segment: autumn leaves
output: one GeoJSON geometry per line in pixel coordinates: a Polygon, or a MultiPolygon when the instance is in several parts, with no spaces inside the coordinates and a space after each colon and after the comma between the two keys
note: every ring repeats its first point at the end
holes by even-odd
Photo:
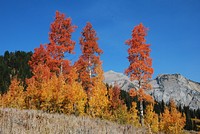
{"type": "Polygon", "coordinates": [[[132,34],[132,38],[126,41],[126,44],[129,46],[128,53],[129,54],[128,59],[130,63],[129,67],[125,70],[125,73],[129,76],[131,80],[135,80],[138,82],[138,86],[136,89],[132,89],[129,94],[133,97],[137,96],[139,101],[140,101],[140,122],[143,126],[144,125],[143,116],[143,101],[150,101],[152,102],[153,100],[151,96],[146,94],[145,91],[151,88],[151,84],[150,86],[149,81],[151,79],[153,72],[152,64],[152,60],[150,57],[150,45],[148,44],[146,44],[145,36],[147,35],[147,28],[145,28],[141,23],[133,29],[132,34]]]}
{"type": "Polygon", "coordinates": [[[130,63],[129,67],[125,70],[125,73],[129,76],[131,80],[136,80],[137,84],[135,88],[130,90],[129,94],[133,97],[137,96],[139,102],[140,122],[141,126],[145,125],[149,128],[150,132],[154,132],[163,131],[167,133],[172,133],[179,134],[183,128],[185,124],[185,118],[181,113],[177,111],[176,106],[173,101],[171,103],[170,110],[170,112],[168,108],[165,108],[164,113],[160,115],[160,119],[158,116],[155,112],[153,108],[154,99],[144,91],[147,90],[151,89],[151,85],[149,84],[149,80],[151,79],[153,72],[152,64],[152,60],[150,57],[150,44],[146,44],[145,36],[147,35],[147,28],[144,27],[141,23],[133,29],[132,34],[132,38],[126,41],[126,44],[129,46],[128,53],[129,54],[128,59],[130,63]],[[149,102],[149,104],[146,108],[145,112],[145,116],[143,113],[144,113],[143,102],[149,102]]]}
{"type": "Polygon", "coordinates": [[[41,44],[39,48],[36,48],[29,62],[29,64],[32,70],[33,76],[26,80],[26,87],[21,86],[20,80],[15,79],[13,80],[8,92],[1,97],[1,105],[4,107],[10,107],[30,109],[36,109],[46,111],[51,113],[54,112],[62,113],[79,115],[83,115],[87,114],[93,117],[103,117],[107,113],[109,101],[107,96],[108,94],[107,88],[103,82],[104,77],[103,76],[102,64],[100,60],[100,56],[103,52],[98,46],[96,33],[91,24],[87,23],[81,34],[80,42],[82,53],[77,62],[72,66],[71,61],[65,58],[66,55],[74,53],[74,49],[75,43],[71,38],[72,34],[75,30],[76,26],[72,25],[70,18],[66,18],[64,14],[60,14],[57,10],[54,22],[51,25],[49,35],[49,43],[43,45],[41,44]]]}
{"type": "MultiPolygon", "coordinates": [[[[31,78],[26,80],[27,87],[23,87],[20,81],[21,80],[13,79],[8,92],[1,97],[1,105],[4,107],[10,107],[41,110],[52,113],[56,112],[60,113],[80,115],[88,115],[92,117],[98,117],[122,123],[128,123],[136,126],[140,126],[138,116],[137,104],[133,101],[132,106],[129,110],[120,97],[120,90],[118,86],[111,87],[107,87],[103,81],[104,79],[101,59],[100,56],[103,52],[99,47],[97,43],[98,39],[95,31],[90,23],[86,24],[81,33],[80,42],[82,54],[76,62],[72,65],[70,60],[65,58],[66,55],[74,53],[75,42],[71,38],[76,26],[71,24],[71,18],[66,18],[64,14],[60,14],[57,10],[54,22],[51,25],[49,35],[49,43],[36,48],[29,62],[33,75],[31,78]]],[[[140,103],[140,122],[142,125],[146,124],[150,124],[151,129],[156,133],[159,129],[158,115],[153,110],[153,105],[148,106],[144,117],[143,102],[145,101],[153,103],[152,97],[146,94],[144,91],[152,88],[148,83],[153,73],[152,60],[150,57],[150,45],[146,43],[145,37],[147,29],[141,24],[140,24],[134,28],[132,32],[132,38],[126,41],[126,43],[129,47],[128,52],[129,56],[128,57],[130,64],[125,73],[129,76],[131,80],[138,80],[137,88],[130,90],[130,96],[134,97],[137,96],[140,103]]],[[[166,117],[164,113],[161,119],[162,123],[162,129],[165,130],[165,124],[162,119],[166,117]]],[[[183,120],[180,124],[184,124],[183,120]]]]}

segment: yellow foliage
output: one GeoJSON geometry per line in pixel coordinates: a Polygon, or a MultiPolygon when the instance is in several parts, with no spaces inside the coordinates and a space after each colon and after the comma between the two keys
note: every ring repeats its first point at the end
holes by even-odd
{"type": "Polygon", "coordinates": [[[85,106],[87,99],[87,95],[83,89],[80,83],[74,81],[74,82],[70,83],[72,84],[67,84],[65,90],[64,88],[63,93],[65,96],[63,103],[65,104],[64,109],[65,107],[64,113],[68,113],[72,114],[73,113],[77,115],[78,114],[82,115],[84,114],[85,106]]]}
{"type": "MultiPolygon", "coordinates": [[[[80,115],[84,114],[84,110],[86,101],[87,100],[87,96],[80,83],[76,82],[74,77],[67,81],[69,82],[65,82],[65,78],[61,75],[58,77],[55,75],[45,83],[42,84],[41,97],[41,109],[50,112],[58,112],[60,113],[75,114],[77,115],[82,114],[80,115]]],[[[70,74],[76,72],[72,69],[69,76],[71,76],[74,74],[70,74]]]]}
{"type": "Polygon", "coordinates": [[[95,68],[94,72],[98,75],[90,79],[92,80],[93,86],[87,90],[90,90],[86,93],[88,93],[88,107],[87,112],[90,116],[95,117],[99,117],[103,118],[107,116],[108,114],[108,109],[109,101],[107,95],[107,89],[103,81],[104,80],[103,71],[101,66],[101,62],[99,61],[98,65],[95,68]]]}
{"type": "Polygon", "coordinates": [[[138,116],[137,103],[136,102],[132,102],[132,106],[129,112],[129,119],[128,123],[129,123],[137,127],[141,126],[140,125],[138,116]]]}
{"type": "Polygon", "coordinates": [[[97,81],[96,80],[95,85],[91,90],[89,96],[89,103],[88,101],[89,105],[88,114],[93,117],[102,117],[104,116],[104,112],[106,112],[108,108],[108,104],[109,102],[107,96],[107,91],[106,87],[103,82],[99,81],[97,81]]]}
{"type": "Polygon", "coordinates": [[[146,108],[145,115],[145,119],[144,117],[145,121],[145,124],[151,128],[152,132],[158,132],[159,130],[159,125],[158,116],[153,110],[153,104],[149,104],[146,108]]]}
{"type": "Polygon", "coordinates": [[[125,124],[128,123],[129,119],[129,113],[128,113],[126,105],[120,105],[117,109],[113,110],[113,114],[114,120],[115,121],[121,124],[125,124]]]}
{"type": "Polygon", "coordinates": [[[26,81],[29,81],[27,82],[28,86],[25,93],[25,103],[26,101],[25,107],[28,109],[40,109],[41,101],[40,103],[41,97],[41,83],[39,83],[33,78],[30,79],[26,81]]]}
{"type": "Polygon", "coordinates": [[[24,99],[24,91],[23,91],[24,89],[22,85],[20,83],[15,77],[11,82],[11,86],[10,84],[8,92],[1,97],[1,103],[0,105],[4,107],[10,107],[19,108],[23,108],[25,104],[24,99]]]}
{"type": "Polygon", "coordinates": [[[159,119],[157,114],[155,113],[154,113],[152,122],[151,126],[152,132],[158,132],[159,130],[159,119]]]}
{"type": "Polygon", "coordinates": [[[165,108],[164,112],[161,116],[160,119],[161,117],[160,126],[160,130],[165,132],[167,133],[174,134],[178,134],[182,133],[182,130],[185,125],[186,120],[184,115],[181,114],[176,108],[176,106],[174,102],[172,101],[170,104],[170,110],[167,108],[165,108]]]}
{"type": "Polygon", "coordinates": [[[31,78],[33,79],[29,79],[28,86],[26,94],[26,102],[27,102],[26,106],[27,108],[36,109],[40,109],[44,111],[51,112],[49,113],[55,112],[80,115],[84,114],[85,105],[87,98],[87,96],[81,85],[81,83],[76,82],[77,76],[76,71],[73,67],[67,76],[66,75],[67,79],[62,75],[58,76],[55,74],[52,75],[51,78],[43,80],[38,82],[37,79],[31,78]]]}
{"type": "Polygon", "coordinates": [[[63,112],[61,108],[62,106],[62,102],[64,98],[62,92],[63,89],[65,85],[64,80],[62,77],[63,76],[57,77],[55,74],[53,77],[46,82],[44,83],[42,83],[41,98],[41,109],[48,112],[63,112]]]}

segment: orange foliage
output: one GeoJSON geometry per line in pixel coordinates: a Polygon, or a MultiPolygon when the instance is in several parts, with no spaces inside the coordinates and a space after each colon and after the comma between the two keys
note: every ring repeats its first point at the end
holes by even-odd
{"type": "Polygon", "coordinates": [[[45,65],[47,61],[49,57],[49,56],[46,50],[46,47],[45,46],[41,44],[39,48],[35,48],[34,51],[33,55],[32,56],[30,61],[29,62],[30,67],[33,69],[40,64],[44,65],[44,63],[45,65]]]}
{"type": "Polygon", "coordinates": [[[49,36],[50,43],[45,45],[40,45],[40,47],[35,49],[35,51],[33,54],[29,63],[30,66],[33,70],[34,71],[38,64],[39,65],[40,64],[48,66],[51,71],[51,72],[55,72],[58,75],[62,73],[65,74],[69,73],[70,67],[70,61],[65,59],[64,60],[65,53],[74,53],[73,50],[74,50],[75,42],[71,40],[71,36],[74,31],[76,27],[77,26],[72,25],[71,22],[71,18],[65,18],[65,15],[60,13],[57,10],[54,22],[51,25],[49,36]]]}
{"type": "Polygon", "coordinates": [[[79,115],[83,113],[86,99],[86,95],[80,83],[76,82],[78,78],[76,73],[76,69],[73,69],[70,65],[70,60],[64,60],[65,53],[69,53],[72,54],[75,46],[75,42],[71,40],[71,36],[77,26],[71,25],[71,18],[65,18],[65,15],[60,13],[57,10],[54,22],[51,25],[49,36],[50,43],[47,45],[40,45],[40,47],[35,49],[35,51],[29,63],[32,69],[33,77],[27,80],[27,85],[28,85],[25,99],[27,108],[40,109],[50,112],[55,112],[74,113],[78,111],[79,115]]]}
{"type": "Polygon", "coordinates": [[[83,32],[81,32],[82,36],[80,39],[81,49],[83,54],[86,58],[90,58],[88,57],[92,56],[91,58],[93,57],[95,53],[100,54],[103,52],[98,46],[97,40],[99,39],[96,37],[96,33],[94,29],[92,27],[91,23],[88,22],[84,28],[83,27],[83,32]]]}
{"type": "Polygon", "coordinates": [[[130,96],[134,97],[137,96],[139,101],[147,101],[153,103],[154,101],[151,95],[147,94],[146,94],[144,90],[140,88],[141,89],[135,90],[136,89],[131,89],[129,92],[130,96]]]}
{"type": "Polygon", "coordinates": [[[72,40],[71,39],[72,33],[76,30],[74,29],[78,27],[74,25],[72,25],[71,18],[66,18],[64,14],[62,14],[58,11],[56,11],[56,14],[54,22],[51,25],[49,36],[50,44],[49,48],[53,51],[49,52],[51,53],[51,56],[53,56],[55,60],[56,59],[64,56],[63,53],[64,52],[73,53],[75,44],[76,43],[72,40]],[[59,57],[56,57],[57,56],[59,57]]]}
{"type": "Polygon", "coordinates": [[[115,110],[122,105],[123,105],[123,102],[120,98],[120,91],[121,93],[119,86],[115,84],[115,86],[111,89],[109,89],[109,99],[112,111],[113,110],[115,110]]]}
{"type": "Polygon", "coordinates": [[[104,52],[98,47],[98,46],[96,34],[95,30],[93,29],[91,23],[90,25],[89,21],[83,29],[83,32],[81,32],[82,35],[80,39],[80,43],[82,52],[82,54],[79,58],[79,59],[75,64],[77,71],[79,75],[79,81],[83,82],[82,83],[83,88],[86,90],[91,89],[93,83],[91,78],[96,76],[100,74],[97,74],[96,69],[99,66],[101,66],[100,57],[96,55],[99,55],[104,52]]]}
{"type": "Polygon", "coordinates": [[[139,89],[147,89],[152,87],[148,84],[148,80],[152,77],[153,71],[152,64],[152,60],[150,57],[150,44],[146,44],[145,36],[147,35],[146,30],[147,32],[147,28],[144,27],[142,23],[141,23],[133,29],[132,34],[132,38],[126,41],[126,44],[131,47],[128,50],[128,55],[129,53],[128,59],[130,63],[129,67],[125,70],[125,74],[126,74],[131,77],[129,78],[132,80],[137,80],[138,82],[139,89]]]}
{"type": "Polygon", "coordinates": [[[70,64],[69,60],[65,60],[63,59],[65,55],[63,54],[68,53],[74,53],[74,51],[75,41],[71,40],[72,33],[75,31],[76,26],[71,24],[71,18],[66,18],[64,14],[62,14],[57,11],[56,10],[56,14],[54,22],[51,25],[51,26],[49,34],[49,38],[50,42],[47,46],[47,50],[50,56],[49,63],[48,63],[51,70],[52,70],[58,73],[57,74],[65,72],[68,73],[67,71],[69,71],[70,64]]]}
{"type": "Polygon", "coordinates": [[[129,54],[128,59],[130,63],[129,67],[125,70],[125,74],[129,76],[130,76],[130,80],[136,80],[138,83],[136,90],[131,90],[130,95],[133,96],[138,96],[140,103],[140,121],[143,126],[143,101],[152,101],[152,97],[148,96],[150,95],[145,95],[144,89],[145,90],[150,89],[151,87],[148,83],[153,73],[152,63],[152,59],[150,57],[150,44],[146,44],[145,36],[147,35],[147,28],[144,27],[142,23],[141,23],[133,29],[132,34],[132,38],[126,41],[125,43],[129,46],[128,53],[129,54]]]}
{"type": "Polygon", "coordinates": [[[147,35],[147,28],[144,27],[142,23],[141,23],[133,29],[132,34],[132,38],[126,41],[126,44],[131,47],[128,50],[128,54],[129,54],[128,58],[130,63],[130,66],[126,69],[125,73],[130,76],[131,80],[135,80],[142,81],[143,83],[145,82],[152,77],[153,71],[152,64],[152,60],[150,57],[150,44],[146,44],[145,36],[147,35]]]}

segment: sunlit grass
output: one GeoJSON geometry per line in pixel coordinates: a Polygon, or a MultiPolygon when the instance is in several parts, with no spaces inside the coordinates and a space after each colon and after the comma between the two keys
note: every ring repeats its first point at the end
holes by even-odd
{"type": "Polygon", "coordinates": [[[0,111],[0,134],[139,134],[146,133],[146,129],[136,128],[130,125],[121,125],[111,122],[99,119],[94,119],[87,117],[83,116],[81,117],[77,117],[73,115],[67,116],[69,115],[59,114],[53,114],[45,113],[41,111],[33,110],[21,110],[6,108],[1,108],[0,111]]]}

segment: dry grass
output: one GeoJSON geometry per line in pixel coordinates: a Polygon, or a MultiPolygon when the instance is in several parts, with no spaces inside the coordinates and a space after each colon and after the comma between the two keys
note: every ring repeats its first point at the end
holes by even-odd
{"type": "Polygon", "coordinates": [[[80,117],[72,116],[74,115],[69,116],[62,114],[51,114],[45,113],[41,111],[31,110],[21,110],[6,108],[1,108],[0,111],[0,134],[145,134],[147,129],[135,128],[129,125],[120,125],[112,122],[100,120],[101,119],[92,119],[88,117],[80,117]]]}

